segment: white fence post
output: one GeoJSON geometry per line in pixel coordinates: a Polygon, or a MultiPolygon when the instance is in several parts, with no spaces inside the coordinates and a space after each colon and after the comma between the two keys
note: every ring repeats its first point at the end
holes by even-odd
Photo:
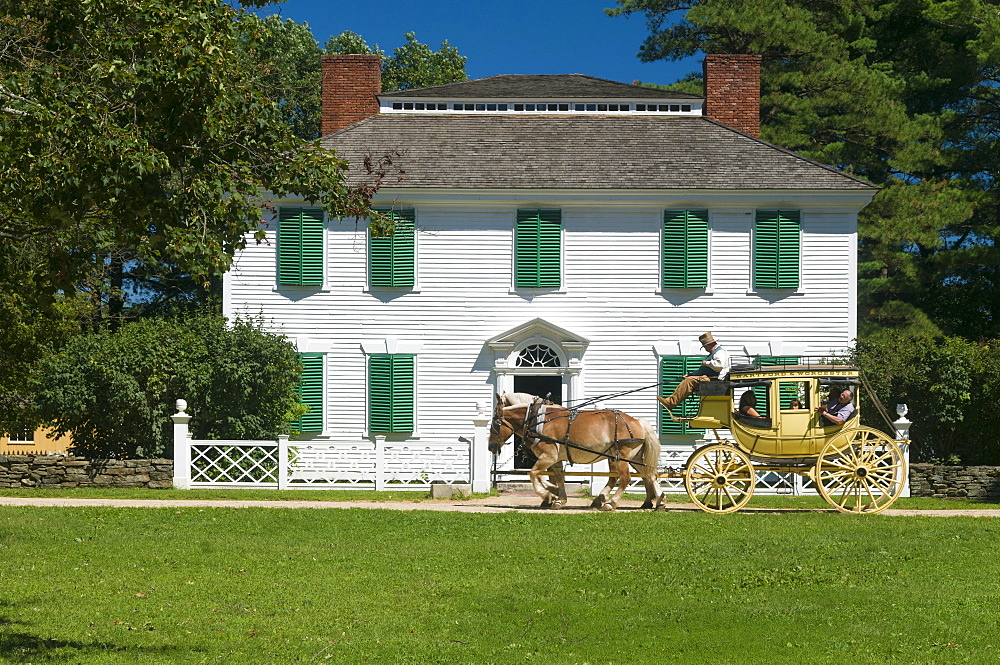
{"type": "Polygon", "coordinates": [[[486,411],[485,402],[475,402],[476,414],[472,419],[474,433],[469,452],[470,456],[472,491],[479,493],[489,492],[492,480],[490,476],[492,456],[488,448],[489,426],[491,417],[486,411]]]}
{"type": "Polygon", "coordinates": [[[175,404],[178,413],[171,416],[173,423],[174,452],[173,459],[173,486],[178,489],[190,489],[191,479],[190,473],[191,455],[191,450],[188,425],[192,417],[185,412],[188,406],[186,400],[178,399],[175,404]]]}
{"type": "MultiPolygon", "coordinates": [[[[899,418],[893,424],[896,434],[897,443],[900,447],[905,461],[906,468],[909,469],[910,460],[909,429],[913,423],[905,417],[908,411],[907,404],[897,404],[896,409],[899,418]]],[[[902,497],[910,497],[910,481],[909,474],[907,474],[906,482],[900,495],[902,497]]]]}
{"type": "Polygon", "coordinates": [[[375,491],[384,491],[386,483],[385,480],[385,436],[373,436],[375,448],[375,491]]]}
{"type": "Polygon", "coordinates": [[[280,435],[277,437],[278,447],[278,490],[284,490],[288,488],[290,475],[288,459],[288,449],[289,435],[280,435]]]}

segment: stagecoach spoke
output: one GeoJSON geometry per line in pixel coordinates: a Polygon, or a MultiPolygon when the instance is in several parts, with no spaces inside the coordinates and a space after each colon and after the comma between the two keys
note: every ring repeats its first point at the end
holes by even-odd
{"type": "Polygon", "coordinates": [[[893,487],[896,483],[895,476],[873,476],[871,478],[872,485],[880,489],[887,494],[891,494],[893,487]]]}
{"type": "Polygon", "coordinates": [[[823,477],[833,479],[843,477],[853,477],[855,474],[855,470],[852,466],[851,468],[844,467],[836,470],[831,470],[823,469],[823,477]]]}
{"type": "Polygon", "coordinates": [[[825,465],[847,470],[853,472],[855,465],[844,459],[839,457],[832,457],[823,461],[825,465]]]}
{"type": "Polygon", "coordinates": [[[846,503],[850,496],[850,488],[843,490],[839,495],[839,499],[836,503],[842,511],[846,503]]]}
{"type": "Polygon", "coordinates": [[[715,488],[714,492],[716,500],[716,506],[717,510],[723,510],[723,505],[722,488],[715,488]]]}
{"type": "Polygon", "coordinates": [[[869,505],[873,506],[877,506],[879,502],[879,498],[885,495],[881,495],[878,499],[872,492],[872,488],[876,483],[865,483],[865,490],[870,502],[869,505]]]}
{"type": "Polygon", "coordinates": [[[874,477],[880,477],[890,479],[896,478],[897,472],[901,465],[894,465],[890,467],[881,467],[871,470],[870,475],[874,477]]]}
{"type": "Polygon", "coordinates": [[[892,450],[886,450],[885,454],[873,460],[872,464],[878,464],[886,460],[891,460],[895,457],[892,450]]]}
{"type": "Polygon", "coordinates": [[[848,475],[843,475],[837,478],[830,478],[830,493],[835,494],[843,490],[844,487],[853,482],[855,478],[853,474],[848,475]]]}
{"type": "Polygon", "coordinates": [[[847,488],[843,495],[839,504],[841,508],[845,508],[847,502],[851,499],[853,494],[856,493],[858,489],[856,480],[852,479],[851,486],[847,488]]]}

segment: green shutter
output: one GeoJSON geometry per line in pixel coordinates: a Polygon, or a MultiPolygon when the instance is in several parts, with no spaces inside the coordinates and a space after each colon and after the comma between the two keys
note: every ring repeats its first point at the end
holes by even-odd
{"type": "Polygon", "coordinates": [[[278,280],[280,284],[303,285],[323,285],[323,262],[324,226],[322,210],[305,208],[291,208],[281,207],[279,211],[278,250],[278,280]]]}
{"type": "Polygon", "coordinates": [[[662,285],[663,289],[672,288],[706,288],[708,283],[708,210],[675,210],[664,212],[661,260],[662,285]]]}
{"type": "Polygon", "coordinates": [[[373,432],[411,432],[414,428],[415,386],[414,375],[415,363],[413,355],[401,354],[371,354],[369,358],[369,430],[373,432]]]}
{"type": "Polygon", "coordinates": [[[754,288],[795,288],[799,287],[800,219],[799,211],[791,210],[758,210],[756,214],[754,244],[754,288]]]}
{"type": "Polygon", "coordinates": [[[561,210],[518,210],[515,240],[515,283],[518,288],[559,288],[561,284],[561,210]]]}
{"type": "MultiPolygon", "coordinates": [[[[693,356],[663,356],[660,361],[659,396],[669,396],[679,384],[683,375],[692,373],[701,367],[701,357],[693,356]]],[[[690,429],[686,423],[673,421],[664,408],[660,405],[660,434],[686,434],[690,429]]],[[[693,417],[697,415],[700,403],[698,399],[688,397],[672,412],[678,417],[693,417]]]]}
{"type": "MultiPolygon", "coordinates": [[[[779,383],[779,409],[789,409],[791,400],[798,397],[795,383],[779,383]]],[[[791,365],[796,365],[800,363],[800,358],[796,356],[760,356],[760,363],[761,367],[769,367],[791,365]]],[[[754,388],[759,403],[763,401],[766,409],[766,389],[762,388],[754,388]]],[[[758,408],[758,412],[765,417],[764,411],[758,408]]]]}
{"type": "Polygon", "coordinates": [[[369,234],[369,278],[371,286],[391,287],[395,288],[412,287],[415,283],[415,213],[413,209],[404,210],[379,210],[391,217],[396,227],[392,236],[378,237],[369,234]]]}
{"type": "Polygon", "coordinates": [[[309,408],[308,412],[295,421],[292,426],[296,430],[304,432],[323,432],[323,354],[300,354],[299,358],[302,365],[302,372],[297,390],[301,402],[309,408]]]}

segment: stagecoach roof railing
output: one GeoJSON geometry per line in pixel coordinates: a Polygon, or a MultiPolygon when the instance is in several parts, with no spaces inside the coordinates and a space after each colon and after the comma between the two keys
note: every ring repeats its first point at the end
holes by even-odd
{"type": "MultiPolygon", "coordinates": [[[[801,356],[789,357],[788,361],[777,361],[772,357],[731,354],[732,366],[731,371],[735,373],[755,371],[811,370],[855,369],[846,359],[827,355],[821,356],[801,356]],[[767,364],[762,363],[762,359],[767,359],[767,364]]],[[[601,402],[662,386],[673,386],[683,379],[683,375],[637,388],[608,393],[580,400],[567,401],[561,406],[576,410],[601,402]]],[[[853,378],[843,377],[842,384],[849,384],[858,380],[853,378]]],[[[840,379],[832,376],[822,378],[840,379]]]]}

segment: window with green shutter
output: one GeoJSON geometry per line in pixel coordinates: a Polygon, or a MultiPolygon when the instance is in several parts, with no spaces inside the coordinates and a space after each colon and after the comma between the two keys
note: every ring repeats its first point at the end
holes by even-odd
{"type": "Polygon", "coordinates": [[[302,368],[302,372],[297,390],[301,402],[309,408],[308,412],[292,423],[292,428],[302,432],[323,432],[323,417],[324,393],[323,389],[324,367],[323,354],[314,354],[308,353],[299,355],[302,368]]]}
{"type": "Polygon", "coordinates": [[[515,237],[515,284],[517,288],[559,288],[561,284],[561,210],[518,210],[515,237]]]}
{"type": "Polygon", "coordinates": [[[661,288],[707,288],[708,282],[708,210],[669,210],[664,212],[661,257],[661,288]]]}
{"type": "MultiPolygon", "coordinates": [[[[760,356],[760,368],[790,365],[798,365],[799,357],[787,356],[760,356]]],[[[787,383],[779,383],[779,408],[788,409],[792,400],[799,396],[794,384],[787,383]]],[[[758,400],[757,412],[763,417],[769,417],[770,407],[768,397],[768,391],[766,387],[759,386],[752,388],[758,400]]]]}
{"type": "Polygon", "coordinates": [[[369,282],[372,287],[404,288],[414,286],[416,269],[415,226],[415,212],[412,208],[403,210],[377,210],[391,217],[395,225],[394,233],[390,236],[376,237],[369,233],[369,282]]]}
{"type": "Polygon", "coordinates": [[[324,280],[324,261],[323,256],[324,230],[323,211],[319,209],[281,207],[279,211],[278,242],[278,280],[280,284],[295,285],[322,285],[324,280]]]}
{"type": "Polygon", "coordinates": [[[754,245],[754,265],[753,274],[754,288],[798,288],[800,281],[799,271],[801,234],[800,227],[800,213],[796,210],[756,210],[754,245]]]}
{"type": "MultiPolygon", "coordinates": [[[[660,360],[659,383],[659,396],[669,396],[680,383],[683,376],[692,373],[701,367],[702,356],[662,356],[660,360]]],[[[690,430],[686,422],[676,422],[672,420],[669,413],[661,405],[659,408],[660,434],[687,434],[690,430]]],[[[697,415],[700,403],[697,398],[689,397],[682,402],[673,412],[676,417],[693,417],[697,415]]]]}
{"type": "Polygon", "coordinates": [[[414,428],[415,394],[415,357],[410,354],[372,354],[368,356],[369,368],[369,431],[394,433],[399,432],[412,432],[414,428]]]}

